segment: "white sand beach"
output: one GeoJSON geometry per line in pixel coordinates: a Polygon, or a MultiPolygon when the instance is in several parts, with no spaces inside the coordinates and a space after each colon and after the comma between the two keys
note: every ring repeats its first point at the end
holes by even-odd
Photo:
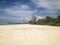
{"type": "Polygon", "coordinates": [[[21,24],[17,25],[0,25],[0,45],[60,45],[60,27],[56,26],[50,26],[40,25],[36,25],[24,24],[21,24]]]}

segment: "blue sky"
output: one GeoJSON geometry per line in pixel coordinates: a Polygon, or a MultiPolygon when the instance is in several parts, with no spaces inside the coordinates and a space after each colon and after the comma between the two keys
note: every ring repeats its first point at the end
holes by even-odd
{"type": "Polygon", "coordinates": [[[60,0],[0,0],[0,22],[5,22],[3,23],[8,22],[24,22],[30,20],[32,15],[38,16],[36,17],[38,18],[44,18],[46,16],[51,16],[55,17],[60,14],[60,0]]]}

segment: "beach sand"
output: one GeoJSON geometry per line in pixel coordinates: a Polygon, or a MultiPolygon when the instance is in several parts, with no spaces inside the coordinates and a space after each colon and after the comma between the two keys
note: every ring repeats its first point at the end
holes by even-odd
{"type": "Polygon", "coordinates": [[[24,24],[21,24],[17,25],[0,25],[0,45],[60,45],[60,27],[56,26],[50,26],[40,25],[36,25],[24,24]]]}

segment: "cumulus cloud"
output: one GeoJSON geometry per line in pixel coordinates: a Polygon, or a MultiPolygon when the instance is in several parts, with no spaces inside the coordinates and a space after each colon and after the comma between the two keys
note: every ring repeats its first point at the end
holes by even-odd
{"type": "MultiPolygon", "coordinates": [[[[29,6],[30,5],[25,4],[21,5],[17,5],[7,8],[6,8],[2,11],[6,12],[4,13],[11,16],[13,16],[17,17],[10,20],[15,20],[16,22],[19,21],[19,22],[22,21],[26,21],[30,20],[31,16],[36,12],[35,10],[31,10],[29,6]]],[[[5,18],[4,16],[3,18],[5,18]]],[[[8,17],[7,19],[9,19],[8,17]]],[[[11,18],[11,17],[10,16],[10,18],[11,18]]]]}
{"type": "Polygon", "coordinates": [[[59,9],[60,9],[59,3],[60,5],[59,1],[60,3],[60,1],[56,0],[30,0],[35,4],[37,4],[35,5],[39,8],[45,8],[43,9],[39,9],[41,10],[37,9],[40,10],[36,12],[35,15],[37,15],[44,16],[44,17],[48,15],[50,16],[54,16],[52,15],[56,16],[58,12],[56,11],[59,9]]]}
{"type": "Polygon", "coordinates": [[[15,6],[12,8],[6,8],[4,11],[5,13],[9,15],[20,16],[31,15],[36,11],[34,11],[30,10],[30,7],[29,6],[24,4],[24,5],[19,6],[15,6]]]}
{"type": "Polygon", "coordinates": [[[60,9],[60,0],[55,0],[56,9],[60,9]]]}
{"type": "Polygon", "coordinates": [[[50,7],[49,3],[45,0],[32,0],[32,2],[34,2],[38,7],[42,7],[49,8],[50,7]]]}
{"type": "Polygon", "coordinates": [[[6,3],[6,1],[1,1],[2,3],[6,3]]]}
{"type": "Polygon", "coordinates": [[[60,0],[30,0],[37,5],[39,7],[44,7],[50,9],[58,9],[56,8],[60,9],[59,3],[60,5],[60,0]]]}

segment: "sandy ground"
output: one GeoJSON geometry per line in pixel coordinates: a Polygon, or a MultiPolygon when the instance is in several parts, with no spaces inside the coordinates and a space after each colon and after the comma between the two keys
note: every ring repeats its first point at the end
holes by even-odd
{"type": "Polygon", "coordinates": [[[60,45],[60,27],[52,26],[36,25],[22,24],[18,25],[1,25],[0,28],[0,45],[60,45]]]}

